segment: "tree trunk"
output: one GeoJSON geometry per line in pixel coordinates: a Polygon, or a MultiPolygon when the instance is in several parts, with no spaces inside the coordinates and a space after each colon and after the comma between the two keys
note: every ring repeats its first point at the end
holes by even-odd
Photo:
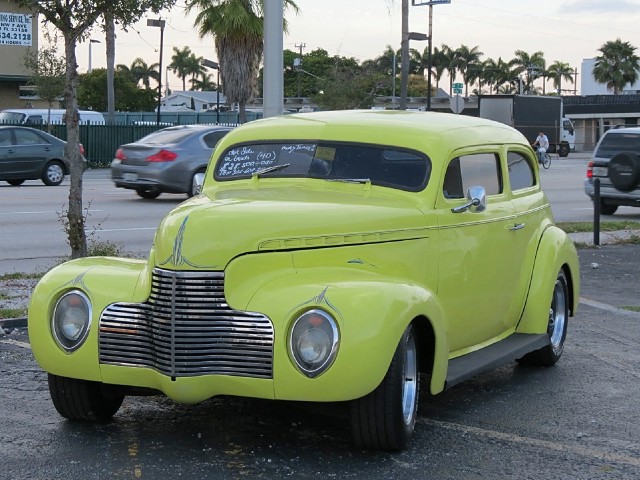
{"type": "Polygon", "coordinates": [[[67,141],[64,155],[70,165],[70,182],[69,201],[67,213],[67,229],[68,241],[71,248],[71,258],[76,258],[87,256],[87,242],[84,225],[82,198],[82,177],[84,169],[84,163],[79,148],[80,141],[79,116],[76,91],[78,79],[76,56],[76,36],[71,33],[65,35],[66,74],[66,85],[64,95],[66,106],[66,121],[67,141]]]}
{"type": "Polygon", "coordinates": [[[114,81],[115,59],[115,26],[113,17],[111,15],[105,14],[105,34],[106,50],[107,72],[107,124],[115,124],[115,104],[114,81]]]}

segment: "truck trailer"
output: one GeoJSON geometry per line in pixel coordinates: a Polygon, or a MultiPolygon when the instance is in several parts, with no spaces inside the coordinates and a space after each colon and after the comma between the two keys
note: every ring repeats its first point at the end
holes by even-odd
{"type": "Polygon", "coordinates": [[[509,125],[517,129],[533,144],[540,131],[547,135],[550,143],[549,152],[556,153],[562,157],[566,157],[575,147],[575,132],[572,122],[567,118],[563,117],[563,106],[561,97],[530,95],[480,95],[478,99],[479,117],[488,119],[509,125]]]}

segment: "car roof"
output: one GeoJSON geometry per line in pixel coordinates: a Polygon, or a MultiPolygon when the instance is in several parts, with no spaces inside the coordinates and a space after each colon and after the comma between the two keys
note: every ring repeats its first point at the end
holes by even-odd
{"type": "Polygon", "coordinates": [[[224,145],[234,144],[259,140],[323,140],[380,144],[436,151],[448,151],[472,145],[504,143],[530,144],[519,131],[500,123],[475,117],[434,112],[396,111],[382,110],[346,110],[295,114],[273,117],[248,123],[235,129],[223,139],[224,145]]]}
{"type": "Polygon", "coordinates": [[[608,135],[613,134],[626,134],[630,133],[635,134],[640,134],[640,127],[622,127],[618,128],[611,128],[604,133],[608,135]]]}

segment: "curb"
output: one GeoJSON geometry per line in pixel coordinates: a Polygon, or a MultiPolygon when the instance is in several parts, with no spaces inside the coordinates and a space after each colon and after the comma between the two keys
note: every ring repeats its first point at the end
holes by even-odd
{"type": "Polygon", "coordinates": [[[18,318],[4,319],[0,319],[0,328],[2,329],[9,328],[7,329],[20,328],[27,328],[27,317],[20,317],[18,318]]]}

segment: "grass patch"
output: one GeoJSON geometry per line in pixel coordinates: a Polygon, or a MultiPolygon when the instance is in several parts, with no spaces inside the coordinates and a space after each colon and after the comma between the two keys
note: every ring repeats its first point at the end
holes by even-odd
{"type": "Polygon", "coordinates": [[[35,279],[40,279],[43,275],[43,273],[31,273],[15,272],[11,272],[13,273],[8,273],[0,275],[0,280],[14,280],[35,279]]]}
{"type": "Polygon", "coordinates": [[[6,319],[24,317],[27,315],[27,309],[25,308],[16,308],[12,309],[0,309],[0,318],[6,319]]]}
{"type": "MultiPolygon", "coordinates": [[[[624,230],[640,230],[640,223],[633,221],[619,221],[615,222],[601,222],[599,231],[604,232],[624,230]]],[[[567,233],[572,233],[593,232],[593,222],[558,222],[556,225],[567,233]]]]}
{"type": "Polygon", "coordinates": [[[639,312],[640,314],[640,306],[623,306],[620,308],[627,310],[633,311],[635,312],[639,312]]]}

